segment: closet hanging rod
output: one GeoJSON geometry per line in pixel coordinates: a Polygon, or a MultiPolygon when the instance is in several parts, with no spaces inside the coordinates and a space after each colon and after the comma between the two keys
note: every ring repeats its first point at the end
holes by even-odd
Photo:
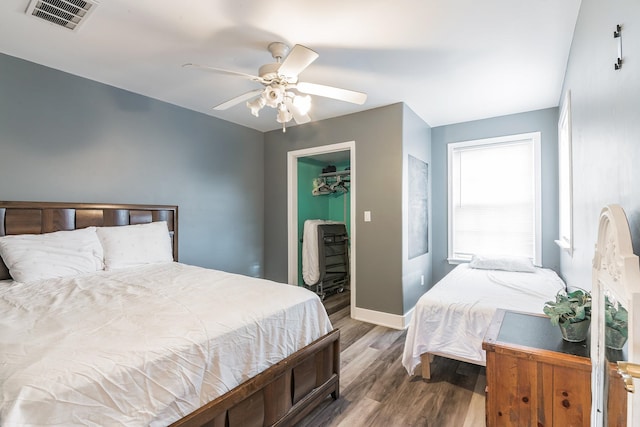
{"type": "Polygon", "coordinates": [[[350,170],[343,170],[345,171],[340,171],[324,173],[319,174],[320,178],[321,177],[339,176],[350,175],[350,170]]]}

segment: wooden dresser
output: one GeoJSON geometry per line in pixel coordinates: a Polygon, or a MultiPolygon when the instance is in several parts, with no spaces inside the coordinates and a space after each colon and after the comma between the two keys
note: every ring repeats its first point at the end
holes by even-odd
{"type": "Polygon", "coordinates": [[[558,327],[552,325],[547,317],[498,309],[486,334],[483,346],[487,354],[486,374],[487,378],[487,389],[486,408],[487,426],[533,426],[548,427],[589,426],[591,405],[591,365],[588,346],[584,343],[570,343],[563,340],[558,327]]]}

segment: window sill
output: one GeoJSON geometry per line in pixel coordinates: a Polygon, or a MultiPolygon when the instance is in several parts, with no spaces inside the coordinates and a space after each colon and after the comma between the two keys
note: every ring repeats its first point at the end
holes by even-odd
{"type": "Polygon", "coordinates": [[[572,256],[573,250],[572,246],[570,244],[563,240],[554,240],[554,241],[563,251],[567,252],[569,256],[572,256]]]}
{"type": "Polygon", "coordinates": [[[447,262],[452,265],[456,265],[464,263],[467,263],[471,261],[471,258],[449,258],[451,257],[447,258],[447,262]]]}

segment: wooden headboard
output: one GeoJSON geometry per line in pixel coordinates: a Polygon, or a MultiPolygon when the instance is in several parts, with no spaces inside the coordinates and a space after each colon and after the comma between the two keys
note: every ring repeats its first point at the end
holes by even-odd
{"type": "MultiPolygon", "coordinates": [[[[178,261],[178,207],[169,205],[100,204],[88,203],[25,202],[6,202],[0,201],[0,236],[23,234],[39,234],[64,230],[71,230],[83,228],[90,226],[118,226],[147,223],[155,221],[166,221],[172,238],[173,254],[174,261],[178,261]]],[[[10,275],[3,261],[0,258],[0,280],[9,279],[10,275]]]]}

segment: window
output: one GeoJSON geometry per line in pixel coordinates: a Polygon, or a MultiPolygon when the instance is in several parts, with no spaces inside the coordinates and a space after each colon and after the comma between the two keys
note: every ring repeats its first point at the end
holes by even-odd
{"type": "Polygon", "coordinates": [[[555,241],[560,247],[571,255],[573,247],[572,232],[572,166],[571,143],[571,111],[570,92],[567,92],[562,105],[558,124],[559,184],[559,239],[555,241]]]}
{"type": "Polygon", "coordinates": [[[449,200],[449,234],[448,238],[449,262],[456,263],[470,260],[473,253],[527,256],[537,265],[541,263],[540,238],[540,132],[448,144],[449,200]]]}

